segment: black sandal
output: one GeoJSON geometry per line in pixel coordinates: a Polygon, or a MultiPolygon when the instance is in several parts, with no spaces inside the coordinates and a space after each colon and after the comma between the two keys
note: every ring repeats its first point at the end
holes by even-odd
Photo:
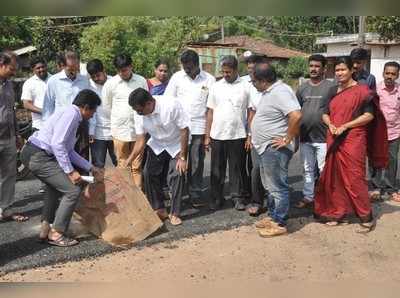
{"type": "Polygon", "coordinates": [[[61,235],[60,237],[55,240],[48,240],[48,244],[55,246],[62,247],[68,247],[76,245],[80,242],[74,239],[70,238],[69,238],[64,235],[61,235]]]}
{"type": "Polygon", "coordinates": [[[358,230],[357,229],[357,233],[366,234],[373,231],[376,227],[376,220],[373,220],[373,221],[359,224],[362,229],[358,230]]]}

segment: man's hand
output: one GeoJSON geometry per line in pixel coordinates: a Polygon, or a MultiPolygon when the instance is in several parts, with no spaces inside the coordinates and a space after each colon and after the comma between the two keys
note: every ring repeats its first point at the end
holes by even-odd
{"type": "Polygon", "coordinates": [[[132,163],[132,159],[128,158],[122,163],[122,167],[125,168],[130,168],[132,163]]]}
{"type": "Polygon", "coordinates": [[[248,136],[245,142],[245,149],[246,151],[250,151],[252,147],[251,138],[251,136],[248,136]]]}
{"type": "Polygon", "coordinates": [[[281,148],[285,147],[290,144],[291,140],[290,138],[286,137],[276,137],[272,142],[272,147],[277,150],[281,149],[281,148]]]}
{"type": "Polygon", "coordinates": [[[99,168],[97,167],[93,167],[91,170],[92,173],[95,179],[95,182],[100,182],[104,181],[104,169],[99,168]]]}
{"type": "Polygon", "coordinates": [[[68,176],[72,183],[76,185],[77,184],[78,184],[82,181],[81,176],[78,171],[74,170],[74,171],[68,174],[68,176]]]}
{"type": "Polygon", "coordinates": [[[89,143],[91,143],[91,144],[95,142],[95,137],[93,135],[89,135],[89,143]]]}
{"type": "Polygon", "coordinates": [[[186,173],[187,169],[187,161],[179,158],[178,157],[176,165],[176,169],[180,175],[182,175],[186,173]]]}
{"type": "Polygon", "coordinates": [[[22,137],[18,135],[16,137],[16,146],[17,150],[19,150],[23,147],[24,143],[24,141],[22,137]]]}
{"type": "Polygon", "coordinates": [[[205,135],[204,140],[204,149],[207,151],[209,151],[210,147],[211,138],[209,136],[205,135]]]}

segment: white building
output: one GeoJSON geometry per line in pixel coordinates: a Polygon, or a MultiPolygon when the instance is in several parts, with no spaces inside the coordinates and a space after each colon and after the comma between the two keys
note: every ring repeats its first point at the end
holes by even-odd
{"type": "MultiPolygon", "coordinates": [[[[364,48],[370,51],[370,59],[369,70],[376,78],[377,82],[381,82],[382,78],[383,67],[386,62],[393,61],[400,63],[400,41],[385,41],[380,38],[379,34],[373,33],[365,33],[365,44],[364,48]]],[[[345,34],[341,35],[317,38],[316,44],[321,45],[326,45],[327,49],[327,53],[322,53],[329,59],[327,76],[332,78],[334,74],[333,65],[333,61],[335,57],[349,55],[352,49],[358,47],[357,43],[358,41],[358,34],[345,34]]]]}

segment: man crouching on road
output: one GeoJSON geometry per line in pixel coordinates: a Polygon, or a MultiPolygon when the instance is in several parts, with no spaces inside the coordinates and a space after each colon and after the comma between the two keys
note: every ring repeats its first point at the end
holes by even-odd
{"type": "Polygon", "coordinates": [[[92,165],[78,154],[74,149],[77,131],[81,121],[90,119],[102,101],[93,90],[84,89],[78,93],[72,105],[61,111],[56,111],[43,125],[41,130],[36,132],[30,137],[21,154],[21,160],[32,172],[35,176],[47,185],[48,190],[42,213],[42,225],[40,235],[40,239],[56,246],[66,247],[78,244],[77,240],[69,238],[65,235],[68,229],[75,208],[79,200],[82,189],[80,185],[82,178],[74,166],[93,173],[96,181],[103,181],[103,172],[92,165]],[[49,223],[53,223],[51,229],[49,223]]]}
{"type": "Polygon", "coordinates": [[[259,159],[261,179],[264,187],[269,192],[268,205],[268,209],[269,217],[256,223],[260,236],[267,237],[278,236],[287,233],[286,223],[288,215],[289,205],[288,166],[293,154],[294,148],[292,141],[298,135],[301,117],[300,106],[294,93],[290,87],[282,82],[277,80],[277,76],[273,67],[265,63],[256,64],[253,76],[253,83],[255,87],[262,95],[251,125],[251,130],[252,144],[258,154],[259,159]]]}
{"type": "Polygon", "coordinates": [[[187,170],[187,156],[189,129],[190,120],[188,116],[184,111],[180,102],[173,97],[165,95],[157,96],[151,96],[149,92],[142,88],[138,88],[131,93],[129,97],[129,105],[139,114],[135,116],[135,126],[137,135],[137,139],[133,150],[126,162],[128,164],[138,156],[143,151],[146,144],[146,134],[148,133],[151,137],[147,143],[149,148],[143,174],[144,176],[144,186],[145,192],[153,208],[161,220],[167,220],[168,216],[172,225],[178,225],[182,223],[180,216],[181,203],[185,181],[185,174],[187,170]],[[164,202],[163,183],[165,174],[167,177],[167,181],[172,193],[170,213],[169,216],[165,208],[164,202]]]}

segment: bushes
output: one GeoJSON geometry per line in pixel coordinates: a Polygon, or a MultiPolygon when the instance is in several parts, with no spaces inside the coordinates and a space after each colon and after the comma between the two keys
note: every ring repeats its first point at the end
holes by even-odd
{"type": "Polygon", "coordinates": [[[297,79],[301,77],[307,77],[308,75],[308,60],[304,57],[294,57],[289,59],[286,65],[284,63],[280,62],[273,62],[272,64],[275,68],[279,78],[281,78],[286,81],[287,81],[291,79],[297,79]]]}

